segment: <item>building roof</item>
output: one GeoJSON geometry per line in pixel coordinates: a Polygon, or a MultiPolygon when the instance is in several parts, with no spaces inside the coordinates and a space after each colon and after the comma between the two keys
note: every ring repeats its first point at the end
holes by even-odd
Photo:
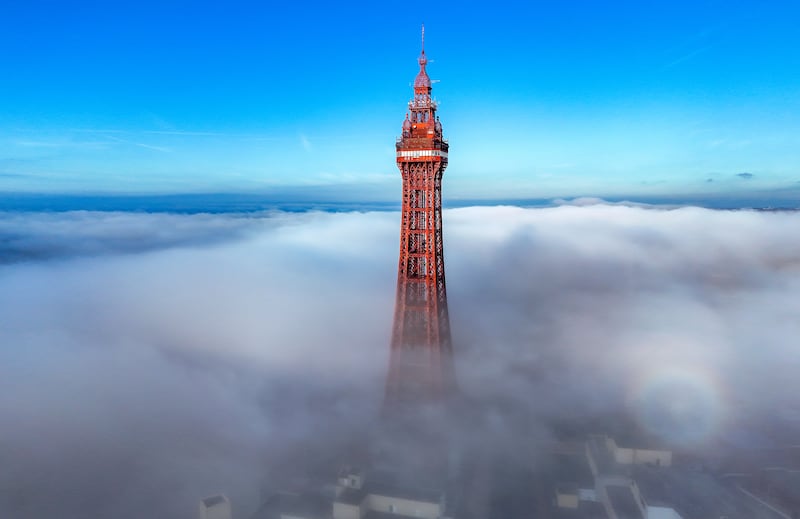
{"type": "Polygon", "coordinates": [[[605,487],[609,500],[610,504],[619,519],[645,519],[644,514],[630,486],[614,485],[605,487]]]}
{"type": "Polygon", "coordinates": [[[287,515],[312,519],[323,519],[331,516],[331,499],[321,495],[308,493],[302,494],[280,493],[274,495],[267,500],[252,517],[252,519],[278,519],[283,515],[287,515]]]}
{"type": "Polygon", "coordinates": [[[363,517],[363,519],[402,519],[406,518],[411,519],[416,516],[410,516],[393,513],[377,511],[368,511],[363,517]]]}
{"type": "Polygon", "coordinates": [[[584,451],[575,454],[559,453],[554,456],[553,479],[557,482],[559,487],[568,488],[585,488],[594,487],[594,478],[585,455],[584,451]]]}
{"type": "Polygon", "coordinates": [[[363,486],[359,489],[353,488],[344,488],[335,501],[341,503],[353,505],[358,505],[370,494],[406,500],[439,504],[442,498],[443,491],[430,482],[425,480],[420,474],[411,478],[398,472],[384,470],[368,472],[363,486]]]}
{"type": "Polygon", "coordinates": [[[203,499],[202,502],[205,507],[209,508],[222,503],[227,503],[228,501],[227,497],[223,495],[214,495],[216,496],[211,496],[203,499]]]}
{"type": "Polygon", "coordinates": [[[336,497],[335,502],[347,504],[356,505],[360,504],[366,496],[366,492],[363,487],[359,489],[353,488],[346,488],[336,497]]]}
{"type": "Polygon", "coordinates": [[[553,517],[557,519],[608,519],[607,513],[602,503],[595,501],[580,501],[577,508],[555,508],[553,517]]]}
{"type": "Polygon", "coordinates": [[[685,519],[703,519],[709,517],[720,517],[724,516],[728,519],[780,519],[782,516],[750,498],[738,489],[734,484],[719,480],[716,476],[706,472],[685,467],[654,467],[639,465],[634,468],[633,476],[640,490],[647,502],[656,505],[665,505],[675,509],[678,514],[685,519]]]}
{"type": "Polygon", "coordinates": [[[591,436],[586,443],[589,453],[597,468],[598,475],[605,474],[613,474],[619,472],[613,455],[609,450],[607,445],[605,436],[591,436]]]}
{"type": "Polygon", "coordinates": [[[364,486],[368,494],[372,494],[409,500],[433,503],[439,503],[442,496],[442,492],[434,489],[402,485],[380,482],[375,482],[364,486]]]}

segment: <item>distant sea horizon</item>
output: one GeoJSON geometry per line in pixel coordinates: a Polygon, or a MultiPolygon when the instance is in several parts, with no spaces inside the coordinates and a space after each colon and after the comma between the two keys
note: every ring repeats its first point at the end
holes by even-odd
{"type": "MultiPolygon", "coordinates": [[[[400,209],[400,201],[372,200],[338,200],[327,197],[312,197],[238,193],[118,194],[70,194],[0,193],[0,212],[54,212],[85,211],[196,214],[247,213],[269,211],[302,212],[313,211],[336,212],[365,211],[396,211],[400,209]]],[[[766,198],[761,194],[728,194],[719,196],[697,195],[631,196],[581,196],[534,198],[492,198],[488,199],[456,198],[444,199],[443,204],[444,209],[478,206],[552,207],[562,205],[591,205],[601,203],[620,205],[646,205],[666,207],[689,206],[723,210],[800,210],[800,199],[780,197],[766,198]]]]}

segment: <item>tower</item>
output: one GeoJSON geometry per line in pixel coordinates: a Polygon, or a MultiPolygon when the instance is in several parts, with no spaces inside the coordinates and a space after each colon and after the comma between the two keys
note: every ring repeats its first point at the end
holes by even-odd
{"type": "Polygon", "coordinates": [[[420,68],[414,82],[414,95],[408,106],[408,112],[402,126],[402,136],[396,140],[397,164],[402,176],[402,207],[397,288],[386,395],[386,406],[402,402],[435,402],[444,399],[454,387],[455,382],[452,361],[452,349],[445,281],[441,199],[442,176],[448,163],[448,143],[443,137],[441,124],[437,115],[437,102],[431,98],[431,81],[426,71],[427,60],[424,48],[424,25],[422,31],[422,50],[418,60],[420,68]]]}

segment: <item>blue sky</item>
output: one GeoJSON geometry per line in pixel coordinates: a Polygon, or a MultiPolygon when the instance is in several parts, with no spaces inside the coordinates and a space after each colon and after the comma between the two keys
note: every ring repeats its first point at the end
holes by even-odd
{"type": "Polygon", "coordinates": [[[127,4],[78,2],[6,2],[0,14],[0,192],[93,193],[269,193],[280,189],[333,190],[345,198],[394,199],[399,185],[393,146],[417,70],[420,22],[426,23],[426,46],[445,132],[452,146],[444,193],[453,199],[588,196],[732,195],[744,193],[797,199],[800,186],[800,32],[795,29],[800,10],[795,2],[580,2],[467,4],[462,2],[331,4],[327,3],[153,2],[146,0],[127,4]]]}

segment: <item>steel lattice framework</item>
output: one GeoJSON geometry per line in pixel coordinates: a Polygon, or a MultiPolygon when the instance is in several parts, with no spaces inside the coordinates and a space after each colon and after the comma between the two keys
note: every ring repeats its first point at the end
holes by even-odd
{"type": "Polygon", "coordinates": [[[414,82],[414,96],[408,106],[409,110],[402,126],[402,136],[396,141],[397,161],[402,177],[402,207],[397,290],[386,397],[388,402],[438,400],[446,396],[454,385],[451,339],[445,281],[441,199],[442,176],[447,165],[449,144],[443,137],[441,124],[437,115],[437,102],[431,98],[431,81],[426,71],[427,60],[424,49],[424,30],[423,26],[422,52],[418,60],[420,70],[414,82]]]}

